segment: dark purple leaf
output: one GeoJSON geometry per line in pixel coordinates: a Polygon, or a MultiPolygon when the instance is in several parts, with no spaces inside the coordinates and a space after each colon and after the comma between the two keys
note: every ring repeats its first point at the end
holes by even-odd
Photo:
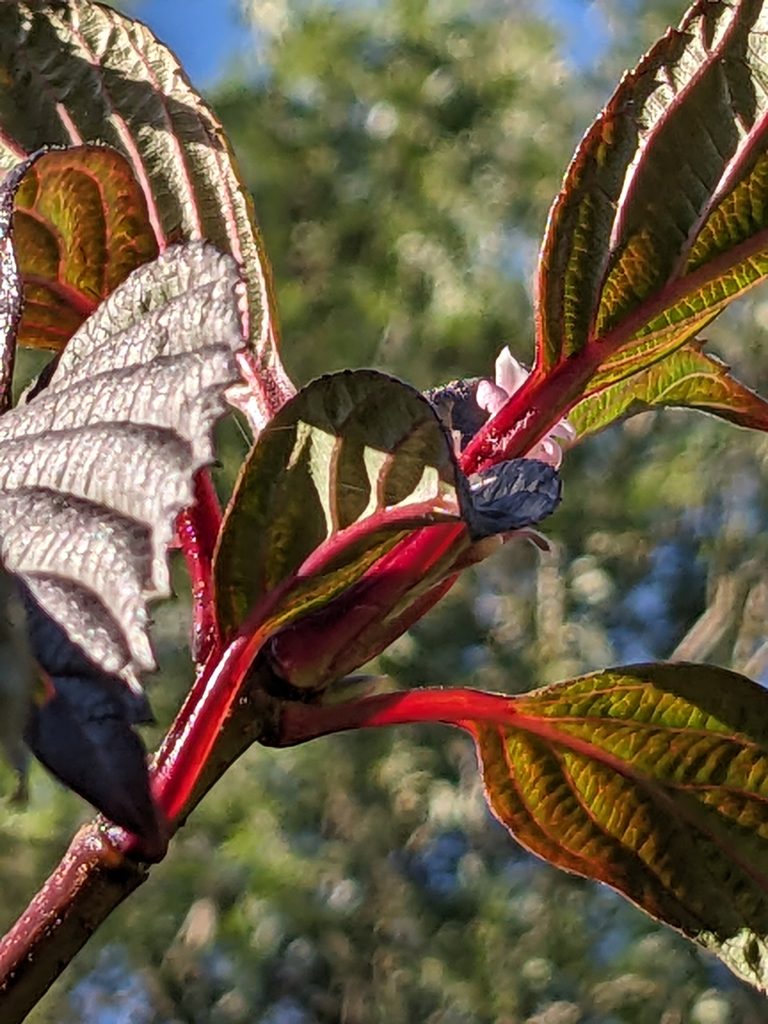
{"type": "Polygon", "coordinates": [[[483,409],[477,402],[477,386],[480,378],[473,378],[453,381],[448,384],[427,390],[424,395],[434,407],[446,428],[459,434],[460,446],[462,449],[487,421],[489,414],[487,409],[483,409]]]}
{"type": "Polygon", "coordinates": [[[555,511],[561,499],[561,481],[558,473],[551,465],[534,459],[514,459],[499,463],[469,478],[467,487],[461,492],[462,512],[474,540],[535,525],[555,511]]]}
{"type": "Polygon", "coordinates": [[[125,686],[121,680],[102,673],[98,676],[57,676],[51,678],[52,692],[44,703],[34,705],[24,736],[34,754],[51,772],[113,821],[141,837],[148,846],[147,854],[162,847],[161,831],[150,792],[145,750],[141,740],[131,727],[131,718],[124,701],[125,686]]]}

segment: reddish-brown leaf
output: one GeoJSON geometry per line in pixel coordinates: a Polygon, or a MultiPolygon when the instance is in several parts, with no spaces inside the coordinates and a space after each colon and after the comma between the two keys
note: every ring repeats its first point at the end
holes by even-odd
{"type": "Polygon", "coordinates": [[[16,196],[14,220],[14,242],[24,287],[24,310],[18,336],[20,345],[60,350],[96,307],[137,267],[156,257],[159,248],[150,222],[146,200],[124,155],[103,146],[80,146],[45,153],[27,172],[16,196]]]}

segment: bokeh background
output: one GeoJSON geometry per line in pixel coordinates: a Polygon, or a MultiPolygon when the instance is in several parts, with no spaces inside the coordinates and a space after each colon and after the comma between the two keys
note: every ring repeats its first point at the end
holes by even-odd
{"type": "MultiPolygon", "coordinates": [[[[549,868],[517,846],[485,809],[471,743],[450,729],[414,728],[324,739],[292,751],[253,750],[235,766],[194,815],[148,883],[116,912],[29,1019],[38,1024],[650,1024],[754,1024],[768,1020],[768,1004],[707,956],[606,889],[549,868]]],[[[180,56],[230,132],[253,196],[277,279],[286,365],[299,383],[340,366],[377,366],[423,387],[487,372],[505,342],[523,361],[531,358],[531,280],[546,214],[574,146],[625,68],[682,12],[682,3],[665,0],[497,0],[256,0],[239,6],[215,0],[140,0],[124,7],[148,22],[180,56]]],[[[453,683],[513,692],[612,664],[672,656],[709,660],[766,678],[768,442],[694,412],[637,416],[570,453],[563,468],[565,501],[546,528],[553,550],[543,557],[521,543],[464,578],[438,607],[375,666],[404,685],[453,683]]],[[[10,922],[55,862],[87,808],[36,768],[27,809],[3,805],[0,817],[0,926],[10,922]]],[[[711,347],[762,393],[768,393],[768,292],[759,290],[710,329],[711,347]]],[[[167,725],[190,679],[184,573],[176,571],[179,599],[156,609],[156,638],[163,670],[149,685],[160,725],[167,725]]],[[[246,444],[231,431],[219,485],[225,490],[246,444]]]]}

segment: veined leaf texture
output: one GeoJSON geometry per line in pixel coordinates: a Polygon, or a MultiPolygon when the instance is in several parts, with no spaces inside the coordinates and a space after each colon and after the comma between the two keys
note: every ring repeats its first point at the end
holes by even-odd
{"type": "Polygon", "coordinates": [[[135,271],[73,336],[46,389],[0,419],[0,555],[8,569],[20,575],[39,604],[100,668],[135,685],[138,672],[154,667],[147,631],[146,599],[169,593],[165,552],[177,513],[192,501],[193,472],[212,459],[211,427],[223,410],[223,391],[239,377],[234,353],[244,345],[241,311],[245,292],[235,261],[205,242],[170,247],[158,260],[135,271]]]}

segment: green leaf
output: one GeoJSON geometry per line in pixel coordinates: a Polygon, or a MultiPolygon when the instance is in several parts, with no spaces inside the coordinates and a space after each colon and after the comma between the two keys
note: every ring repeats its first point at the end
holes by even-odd
{"type": "Polygon", "coordinates": [[[609,373],[606,383],[642,369],[689,340],[729,302],[768,275],[768,205],[764,200],[768,168],[768,65],[766,55],[768,12],[761,3],[699,0],[686,15],[679,30],[670,30],[624,79],[579,146],[551,212],[542,251],[537,293],[538,369],[549,371],[582,352],[581,386],[597,373],[609,373]]]}
{"type": "Polygon", "coordinates": [[[652,408],[674,406],[695,408],[721,417],[741,426],[768,431],[768,403],[732,376],[727,365],[693,345],[687,345],[632,377],[592,393],[569,412],[568,420],[581,438],[601,430],[619,418],[625,418],[652,408]]]}
{"type": "Polygon", "coordinates": [[[764,992],[768,986],[768,827],[765,810],[768,799],[768,695],[763,688],[741,675],[716,667],[684,664],[655,664],[620,668],[589,675],[504,701],[505,711],[471,725],[481,756],[488,799],[494,812],[524,846],[558,866],[613,886],[650,914],[676,928],[722,958],[731,969],[764,992]]]}
{"type": "Polygon", "coordinates": [[[273,389],[290,388],[277,354],[269,269],[248,196],[244,188],[231,149],[217,119],[192,86],[174,55],[159,43],[147,27],[106,6],[83,0],[60,3],[18,2],[0,3],[0,168],[8,168],[42,145],[78,146],[85,142],[103,142],[125,155],[146,198],[150,221],[161,251],[171,242],[205,238],[235,257],[245,270],[250,318],[250,339],[258,369],[266,375],[273,389]]]}
{"type": "Polygon", "coordinates": [[[44,153],[27,172],[16,196],[14,220],[14,244],[24,286],[24,311],[17,340],[22,345],[60,350],[81,324],[133,270],[157,256],[157,242],[150,223],[145,198],[124,155],[106,147],[82,146],[44,153]]]}
{"type": "Polygon", "coordinates": [[[449,438],[430,403],[412,387],[376,371],[345,371],[317,379],[286,404],[263,431],[242,470],[222,527],[214,568],[220,621],[225,636],[237,628],[260,600],[282,584],[286,594],[274,626],[324,605],[348,587],[412,528],[459,519],[456,464],[449,438]]]}

